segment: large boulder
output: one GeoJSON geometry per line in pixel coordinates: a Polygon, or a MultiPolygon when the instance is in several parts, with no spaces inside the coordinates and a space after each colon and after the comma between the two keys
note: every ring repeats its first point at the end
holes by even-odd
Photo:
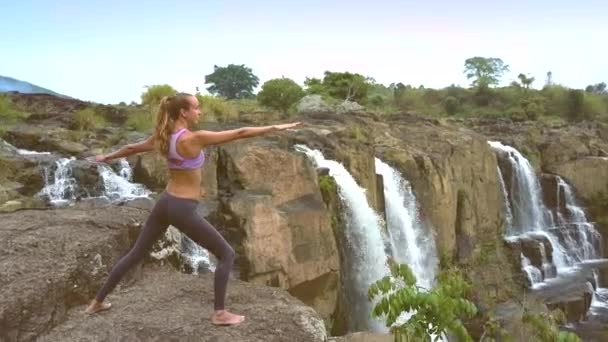
{"type": "Polygon", "coordinates": [[[584,157],[555,164],[547,165],[547,170],[562,177],[576,189],[578,195],[585,201],[591,201],[603,194],[608,195],[608,157],[584,157]]]}
{"type": "Polygon", "coordinates": [[[331,224],[331,218],[321,196],[314,169],[305,156],[287,150],[269,141],[251,140],[246,143],[235,143],[221,148],[218,161],[218,183],[223,210],[224,220],[222,227],[233,240],[239,241],[239,255],[243,255],[241,278],[252,282],[281,287],[287,289],[294,295],[313,307],[327,320],[335,311],[339,285],[339,259],[331,224]]]}
{"type": "MultiPolygon", "coordinates": [[[[145,213],[139,210],[122,207],[109,207],[95,210],[77,209],[53,210],[28,210],[7,214],[1,214],[0,237],[0,317],[0,341],[32,341],[51,330],[54,326],[66,320],[69,309],[89,301],[105,277],[111,266],[130,246],[145,213]]],[[[123,284],[129,281],[128,277],[123,284]]]]}
{"type": "Polygon", "coordinates": [[[76,307],[68,313],[66,322],[61,324],[39,339],[39,341],[216,341],[252,342],[281,341],[287,340],[319,342],[326,341],[326,333],[323,322],[315,311],[292,297],[283,290],[259,286],[235,280],[230,281],[227,304],[230,310],[246,316],[246,321],[235,327],[226,328],[212,325],[209,318],[213,312],[213,276],[209,274],[200,276],[180,274],[164,269],[146,269],[142,280],[131,287],[117,291],[110,298],[114,306],[111,310],[89,318],[81,312],[85,307],[76,307]]]}
{"type": "Polygon", "coordinates": [[[332,112],[334,109],[323,100],[321,95],[307,95],[300,100],[297,105],[297,112],[301,114],[306,113],[315,113],[332,112]]]}
{"type": "Polygon", "coordinates": [[[229,329],[212,326],[207,318],[213,313],[213,274],[197,275],[181,274],[173,268],[146,262],[138,265],[130,271],[108,298],[114,305],[113,310],[94,316],[84,315],[82,311],[106,278],[112,266],[132,245],[147,214],[146,210],[112,205],[93,207],[77,205],[68,209],[44,210],[28,210],[3,215],[0,232],[0,341],[80,341],[84,340],[107,341],[125,340],[142,341],[154,340],[253,341],[278,341],[287,337],[302,341],[325,341],[326,333],[322,320],[314,310],[280,289],[264,287],[235,280],[230,281],[227,304],[230,309],[247,315],[248,320],[239,326],[229,329]]]}

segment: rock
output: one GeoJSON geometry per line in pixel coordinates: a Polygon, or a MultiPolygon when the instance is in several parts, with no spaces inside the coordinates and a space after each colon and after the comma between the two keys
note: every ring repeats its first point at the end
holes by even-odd
{"type": "Polygon", "coordinates": [[[396,167],[409,182],[420,205],[420,216],[423,224],[430,224],[436,233],[437,254],[465,267],[467,276],[475,290],[472,298],[482,313],[502,302],[507,301],[522,292],[523,288],[516,280],[521,271],[518,255],[514,258],[501,242],[504,231],[503,201],[497,169],[497,158],[485,138],[465,128],[458,129],[410,114],[388,117],[385,122],[374,123],[376,155],[385,162],[396,167]]]}
{"type": "Polygon", "coordinates": [[[242,277],[246,280],[287,289],[297,297],[313,307],[327,320],[336,307],[339,275],[338,253],[332,231],[331,220],[320,193],[315,170],[305,156],[288,151],[268,142],[250,141],[246,143],[228,145],[221,148],[218,163],[221,172],[218,184],[221,192],[234,194],[222,198],[229,220],[221,225],[227,227],[235,225],[231,233],[242,247],[244,261],[242,277]]]}
{"type": "MultiPolygon", "coordinates": [[[[67,311],[75,306],[82,305],[90,300],[109,270],[107,268],[128,250],[134,238],[132,234],[137,234],[137,226],[132,225],[133,220],[142,222],[143,218],[141,211],[122,207],[112,207],[93,210],[64,209],[60,210],[25,210],[8,214],[1,214],[0,237],[0,334],[1,341],[33,341],[67,318],[67,311]],[[100,263],[106,266],[100,268],[100,263]]],[[[130,272],[122,286],[135,276],[137,272],[130,272]]]]}
{"type": "Polygon", "coordinates": [[[608,158],[600,157],[586,157],[568,161],[561,163],[548,165],[546,168],[549,172],[559,175],[576,189],[577,194],[585,201],[591,201],[595,199],[603,193],[608,195],[608,158]]]}
{"type": "Polygon", "coordinates": [[[113,292],[110,299],[114,305],[111,310],[95,316],[82,315],[83,306],[77,307],[67,312],[67,320],[37,340],[42,341],[80,341],[84,340],[105,341],[211,341],[258,342],[291,340],[296,341],[325,341],[327,337],[322,320],[313,310],[287,294],[284,290],[262,287],[231,279],[227,304],[230,309],[246,316],[246,321],[237,326],[228,328],[213,326],[208,319],[213,311],[213,274],[199,276],[180,274],[160,268],[144,270],[142,280],[131,287],[113,292]]]}
{"type": "Polygon", "coordinates": [[[351,113],[358,113],[363,111],[364,109],[365,108],[356,102],[346,100],[336,107],[336,111],[338,114],[351,113]]]}
{"type": "Polygon", "coordinates": [[[394,342],[394,339],[392,335],[367,332],[357,332],[353,333],[343,336],[335,337],[331,337],[328,341],[339,342],[394,342]]]}
{"type": "Polygon", "coordinates": [[[333,108],[330,106],[323,100],[321,95],[307,95],[300,100],[297,105],[297,111],[299,114],[306,113],[333,112],[333,108]]]}

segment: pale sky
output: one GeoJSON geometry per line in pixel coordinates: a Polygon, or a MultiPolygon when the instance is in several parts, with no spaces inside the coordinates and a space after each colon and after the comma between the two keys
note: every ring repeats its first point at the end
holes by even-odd
{"type": "Polygon", "coordinates": [[[204,76],[212,72],[214,65],[246,64],[262,81],[283,76],[302,84],[306,77],[322,77],[324,70],[357,72],[387,85],[393,82],[439,88],[454,84],[468,85],[463,73],[464,60],[472,56],[499,57],[510,66],[511,72],[503,77],[503,84],[509,84],[520,72],[536,77],[535,87],[543,86],[547,71],[552,71],[554,82],[578,88],[608,80],[608,0],[530,0],[494,1],[488,0],[430,1],[317,1],[196,1],[60,0],[54,1],[0,0],[1,16],[0,75],[17,78],[75,98],[103,103],[139,101],[145,85],[169,84],[181,91],[193,92],[196,86],[205,89],[204,76]]]}

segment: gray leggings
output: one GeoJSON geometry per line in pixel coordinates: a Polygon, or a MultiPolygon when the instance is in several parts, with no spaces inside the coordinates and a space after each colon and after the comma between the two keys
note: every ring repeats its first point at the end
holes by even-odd
{"type": "Polygon", "coordinates": [[[234,250],[226,241],[218,231],[204,219],[199,216],[196,211],[199,201],[192,199],[179,198],[164,192],[159,198],[138,237],[132,249],[116,263],[105,283],[98,291],[96,297],[97,301],[103,301],[107,295],[111,292],[127,271],[141,261],[152,246],[164,233],[169,225],[174,226],[195,242],[215,255],[218,260],[218,264],[215,271],[214,288],[215,299],[214,304],[215,310],[223,310],[229,274],[232,268],[235,254],[234,250]]]}

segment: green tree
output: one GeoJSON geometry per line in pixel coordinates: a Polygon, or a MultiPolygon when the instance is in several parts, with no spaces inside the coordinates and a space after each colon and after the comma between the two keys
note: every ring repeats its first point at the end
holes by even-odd
{"type": "Polygon", "coordinates": [[[323,86],[331,97],[342,100],[354,101],[361,104],[365,104],[370,86],[368,79],[359,74],[347,72],[334,72],[326,71],[323,80],[323,86]]]}
{"type": "Polygon", "coordinates": [[[141,99],[143,105],[155,106],[159,104],[161,100],[164,96],[170,96],[175,94],[178,92],[174,88],[166,84],[162,85],[158,85],[146,86],[144,87],[147,88],[147,91],[141,94],[141,99]]]}
{"type": "Polygon", "coordinates": [[[567,93],[566,101],[567,107],[567,113],[568,119],[572,121],[576,121],[580,120],[584,118],[584,103],[585,99],[584,92],[578,89],[569,89],[567,93]]]}
{"type": "Polygon", "coordinates": [[[215,64],[213,73],[205,76],[205,84],[213,84],[206,89],[213,95],[219,95],[231,99],[238,99],[252,97],[254,88],[258,86],[259,82],[258,77],[253,74],[252,69],[242,65],[229,64],[227,67],[219,67],[215,64]]]}
{"type": "Polygon", "coordinates": [[[326,95],[328,95],[327,90],[324,86],[322,80],[318,78],[310,78],[306,77],[304,84],[306,88],[305,90],[307,94],[326,95]]]}
{"type": "Polygon", "coordinates": [[[473,87],[483,88],[498,84],[504,72],[509,71],[509,66],[507,65],[499,58],[473,57],[465,60],[465,73],[468,79],[473,79],[472,84],[473,87]]]}
{"type": "Polygon", "coordinates": [[[261,90],[258,95],[258,101],[263,105],[286,112],[289,108],[304,96],[304,92],[298,84],[289,78],[276,78],[268,81],[264,83],[261,90]]]}
{"type": "Polygon", "coordinates": [[[608,93],[606,89],[607,86],[605,82],[602,82],[594,85],[590,85],[586,87],[585,91],[590,93],[599,94],[608,94],[608,93]]]}
{"type": "Polygon", "coordinates": [[[474,304],[463,298],[469,290],[469,286],[458,272],[452,270],[442,272],[438,278],[438,285],[429,291],[416,287],[416,279],[408,265],[391,262],[390,266],[391,274],[377,281],[370,286],[368,293],[369,299],[373,301],[376,297],[380,297],[373,309],[372,317],[385,317],[385,323],[395,337],[395,341],[427,341],[433,337],[437,340],[443,335],[449,333],[456,335],[459,341],[468,342],[473,341],[460,319],[472,317],[478,312],[474,304]],[[411,312],[410,318],[403,325],[394,325],[398,317],[411,312]]]}
{"type": "Polygon", "coordinates": [[[528,77],[522,73],[521,72],[518,76],[518,77],[520,80],[521,84],[525,89],[529,89],[530,85],[534,82],[535,78],[533,77],[528,77]]]}
{"type": "Polygon", "coordinates": [[[458,111],[460,106],[459,101],[456,97],[452,96],[449,96],[444,99],[443,104],[445,110],[448,115],[455,115],[458,111]]]}

